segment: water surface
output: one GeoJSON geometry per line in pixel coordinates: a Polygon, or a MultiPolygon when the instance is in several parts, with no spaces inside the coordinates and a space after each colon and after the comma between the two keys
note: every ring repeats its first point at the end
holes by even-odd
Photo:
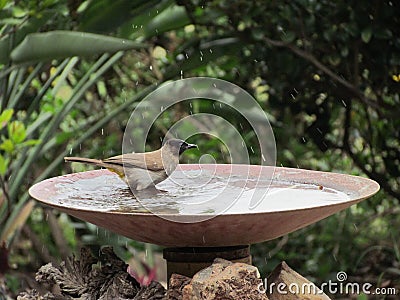
{"type": "Polygon", "coordinates": [[[124,182],[116,175],[102,173],[96,177],[88,178],[80,173],[68,180],[55,184],[56,193],[47,201],[53,204],[73,208],[97,211],[148,212],[160,214],[203,215],[214,214],[236,214],[266,212],[301,209],[348,201],[351,197],[343,192],[316,184],[309,184],[297,182],[291,182],[275,178],[264,178],[260,180],[256,177],[237,175],[232,176],[224,175],[215,175],[210,170],[204,170],[175,171],[171,177],[156,186],[164,192],[150,191],[134,196],[124,182]]]}

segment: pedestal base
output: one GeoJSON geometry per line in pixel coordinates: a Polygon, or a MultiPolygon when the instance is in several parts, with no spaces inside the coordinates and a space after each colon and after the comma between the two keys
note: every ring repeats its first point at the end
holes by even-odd
{"type": "Polygon", "coordinates": [[[165,248],[162,255],[167,262],[167,283],[173,273],[184,275],[188,277],[191,277],[199,271],[211,265],[215,258],[220,258],[235,262],[239,262],[251,264],[252,260],[251,261],[250,247],[249,245],[242,246],[220,247],[196,247],[174,248],[165,248]]]}

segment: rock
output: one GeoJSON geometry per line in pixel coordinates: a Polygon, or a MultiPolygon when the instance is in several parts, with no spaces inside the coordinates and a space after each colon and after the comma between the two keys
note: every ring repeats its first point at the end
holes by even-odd
{"type": "MultiPolygon", "coordinates": [[[[142,287],[138,293],[137,293],[133,299],[134,300],[146,300],[150,299],[155,300],[165,300],[166,298],[166,292],[164,287],[159,283],[155,281],[153,281],[147,286],[142,287]]],[[[118,299],[116,298],[107,298],[110,299],[118,299]]]]}
{"type": "Polygon", "coordinates": [[[192,279],[186,276],[178,274],[172,274],[172,275],[169,282],[169,287],[167,293],[167,299],[170,300],[181,300],[183,297],[183,288],[190,283],[192,279]]]}
{"type": "Polygon", "coordinates": [[[330,298],[319,289],[311,282],[292,269],[283,261],[278,265],[268,277],[267,280],[268,286],[264,288],[266,288],[266,293],[270,300],[330,300],[330,298]]]}
{"type": "Polygon", "coordinates": [[[260,278],[258,270],[256,267],[243,263],[233,263],[229,261],[217,258],[211,266],[196,273],[190,283],[183,288],[182,293],[182,300],[209,300],[213,299],[234,300],[246,300],[250,299],[255,300],[261,300],[268,299],[265,293],[260,292],[260,284],[262,287],[262,281],[260,278]]]}

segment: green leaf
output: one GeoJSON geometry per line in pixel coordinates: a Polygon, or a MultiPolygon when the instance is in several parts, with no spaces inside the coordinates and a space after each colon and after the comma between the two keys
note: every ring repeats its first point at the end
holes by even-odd
{"type": "MultiPolygon", "coordinates": [[[[238,55],[242,46],[240,42],[237,38],[218,38],[205,43],[200,46],[201,51],[195,52],[188,58],[180,61],[176,64],[168,67],[165,72],[166,76],[166,79],[172,78],[177,75],[181,72],[185,72],[190,70],[194,70],[220,58],[227,55],[238,55]]],[[[190,48],[183,51],[187,52],[192,52],[190,48]]]]}
{"type": "Polygon", "coordinates": [[[133,11],[134,17],[126,21],[119,29],[119,36],[124,37],[128,37],[134,39],[143,36],[144,28],[146,28],[147,24],[152,21],[153,18],[158,15],[174,2],[171,0],[166,0],[158,1],[150,0],[146,4],[139,7],[133,11]]]}
{"type": "Polygon", "coordinates": [[[185,8],[181,6],[173,6],[169,7],[162,12],[157,16],[150,21],[144,28],[144,32],[146,37],[150,37],[155,36],[160,34],[174,29],[181,28],[186,25],[190,24],[189,16],[188,18],[185,8]]]}
{"type": "Polygon", "coordinates": [[[288,31],[283,34],[282,35],[281,37],[282,41],[289,43],[294,41],[296,37],[296,34],[292,31],[288,31]]]}
{"type": "Polygon", "coordinates": [[[12,109],[6,109],[1,113],[0,118],[0,129],[4,127],[9,121],[11,119],[14,112],[14,110],[12,109]]]}
{"type": "Polygon", "coordinates": [[[9,159],[4,158],[3,155],[0,154],[0,175],[3,176],[6,174],[8,167],[9,163],[9,159]]]}
{"type": "Polygon", "coordinates": [[[98,81],[97,84],[97,89],[100,96],[104,98],[105,97],[107,96],[107,88],[104,81],[98,81]]]}
{"type": "Polygon", "coordinates": [[[4,8],[8,1],[9,0],[0,0],[0,10],[4,8]]]}
{"type": "Polygon", "coordinates": [[[92,1],[90,3],[83,13],[81,19],[80,26],[79,28],[84,31],[99,32],[108,32],[113,31],[134,16],[136,11],[141,9],[145,9],[147,6],[152,7],[157,4],[158,1],[152,0],[153,1],[143,0],[136,1],[116,0],[98,0],[92,1]]]}
{"type": "Polygon", "coordinates": [[[367,294],[366,296],[363,292],[363,294],[361,294],[357,296],[357,300],[368,300],[367,294]]]}
{"type": "Polygon", "coordinates": [[[6,25],[17,26],[21,23],[21,19],[15,18],[4,18],[0,20],[0,24],[6,25]]]}
{"type": "Polygon", "coordinates": [[[362,41],[365,43],[367,43],[371,40],[372,34],[372,28],[370,27],[368,27],[364,29],[361,34],[362,41]]]}
{"type": "Polygon", "coordinates": [[[68,140],[69,139],[73,136],[74,136],[74,133],[72,132],[62,132],[56,135],[56,142],[57,144],[61,144],[68,140]]]}
{"type": "Polygon", "coordinates": [[[25,17],[28,13],[28,11],[24,10],[24,9],[18,6],[15,6],[15,4],[12,8],[12,15],[17,18],[21,18],[25,17]]]}
{"type": "Polygon", "coordinates": [[[387,28],[379,28],[375,30],[374,33],[376,37],[376,38],[381,39],[391,39],[393,36],[393,34],[391,30],[387,28]]]}
{"type": "Polygon", "coordinates": [[[14,121],[8,124],[8,128],[9,138],[16,144],[22,143],[25,140],[26,136],[26,131],[25,126],[22,122],[18,121],[14,121]]]}
{"type": "Polygon", "coordinates": [[[20,146],[25,147],[33,146],[41,143],[41,140],[37,139],[31,139],[29,140],[28,140],[20,144],[20,146]]]}
{"type": "Polygon", "coordinates": [[[11,58],[14,62],[19,63],[42,61],[46,61],[54,59],[64,58],[74,56],[87,56],[96,55],[108,52],[112,53],[124,50],[143,48],[143,45],[129,40],[122,39],[101,35],[82,32],[62,31],[51,31],[44,33],[33,33],[26,36],[22,43],[11,52],[11,58]]]}
{"type": "Polygon", "coordinates": [[[13,142],[9,139],[5,139],[0,145],[0,149],[5,151],[9,153],[12,153],[14,151],[15,147],[13,142]]]}
{"type": "Polygon", "coordinates": [[[12,35],[8,35],[2,39],[0,39],[0,64],[5,64],[9,63],[10,59],[10,53],[12,50],[11,45],[17,45],[25,38],[27,34],[37,31],[41,26],[51,19],[54,12],[50,11],[46,11],[42,13],[37,17],[31,18],[20,26],[19,26],[17,31],[12,35]]]}

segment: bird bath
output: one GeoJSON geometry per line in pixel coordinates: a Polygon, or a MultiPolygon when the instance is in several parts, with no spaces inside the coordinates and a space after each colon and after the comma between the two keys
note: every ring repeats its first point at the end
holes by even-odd
{"type": "Polygon", "coordinates": [[[175,272],[190,276],[206,265],[211,263],[214,257],[250,262],[249,245],[276,238],[316,222],[376,194],[380,186],[374,181],[366,178],[342,174],[279,167],[236,165],[233,174],[228,175],[233,165],[216,165],[186,164],[179,166],[169,179],[156,186],[165,192],[145,196],[139,202],[130,192],[126,186],[115,174],[103,169],[66,175],[48,179],[34,185],[29,191],[30,195],[42,203],[81,219],[135,240],[171,247],[163,251],[168,264],[168,273],[175,272]],[[192,188],[184,182],[189,177],[196,178],[199,173],[208,174],[211,179],[205,184],[192,188]],[[255,190],[263,192],[255,206],[250,204],[249,199],[255,190]],[[202,201],[205,195],[219,194],[213,201],[202,201]]]}

